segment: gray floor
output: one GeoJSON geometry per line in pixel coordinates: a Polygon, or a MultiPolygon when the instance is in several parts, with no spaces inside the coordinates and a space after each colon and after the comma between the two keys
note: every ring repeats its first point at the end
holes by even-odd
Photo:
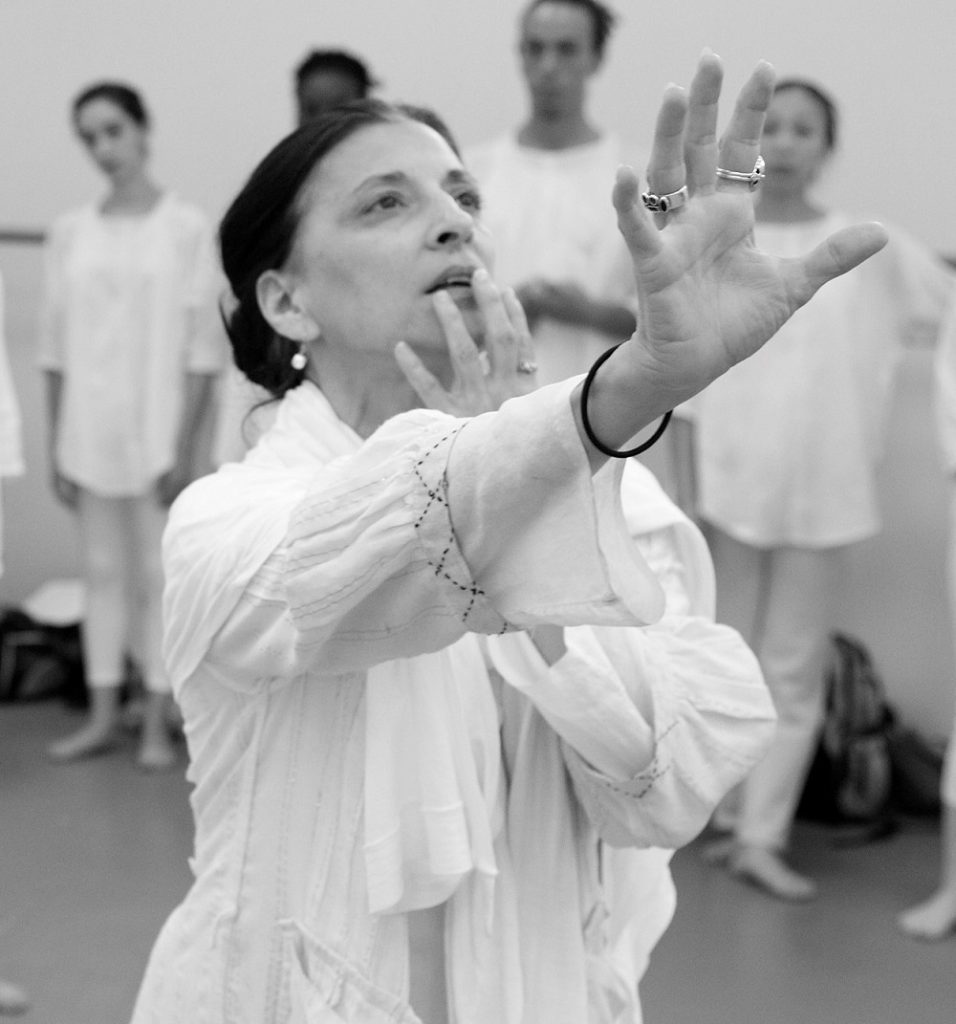
{"type": "MultiPolygon", "coordinates": [[[[42,754],[47,741],[72,727],[77,717],[54,701],[34,706],[0,706],[0,974],[28,987],[35,1003],[24,1024],[126,1024],[148,950],[164,916],[187,888],[191,832],[186,785],[180,772],[154,777],[136,770],[132,740],[112,755],[67,767],[50,764],[42,754]]],[[[798,863],[820,878],[822,893],[816,904],[796,907],[775,903],[702,863],[695,845],[677,854],[674,862],[679,894],[678,916],[656,953],[644,987],[645,1024],[952,1024],[956,1019],[956,940],[931,947],[901,937],[891,923],[897,910],[927,893],[936,872],[937,834],[933,823],[906,821],[900,833],[887,841],[856,849],[836,849],[829,831],[803,826],[798,831],[798,863]]]]}

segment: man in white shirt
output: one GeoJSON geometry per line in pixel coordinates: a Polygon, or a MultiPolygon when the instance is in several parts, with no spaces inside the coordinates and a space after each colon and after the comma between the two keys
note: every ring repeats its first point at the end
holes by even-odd
{"type": "Polygon", "coordinates": [[[498,281],[513,285],[533,327],[541,383],[548,383],[582,371],[600,352],[631,335],[635,325],[633,277],[609,197],[617,167],[625,160],[618,139],[595,126],[586,111],[588,85],[602,64],[615,15],[597,0],[531,0],[519,22],[519,54],[529,97],[529,118],[516,130],[466,153],[466,162],[483,187],[484,217],[496,242],[498,281]]]}

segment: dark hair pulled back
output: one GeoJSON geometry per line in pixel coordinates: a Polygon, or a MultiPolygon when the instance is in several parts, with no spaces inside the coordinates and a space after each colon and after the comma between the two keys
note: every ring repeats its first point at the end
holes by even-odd
{"type": "Polygon", "coordinates": [[[373,98],[341,106],[300,127],[277,144],[261,161],[227,211],[220,224],[219,237],[222,266],[236,301],[222,313],[237,367],[249,379],[277,398],[303,381],[306,372],[292,367],[292,358],[299,349],[298,344],[277,334],[261,313],[256,292],[259,278],[265,271],[282,268],[291,254],[301,215],[299,200],[307,180],[323,159],[358,130],[372,125],[408,120],[421,121],[441,134],[457,154],[458,150],[452,135],[438,116],[426,108],[389,104],[373,98]]]}
{"type": "Polygon", "coordinates": [[[96,100],[107,100],[122,110],[138,125],[143,128],[148,128],[150,124],[150,116],[140,93],[129,84],[117,81],[99,81],[83,89],[74,99],[71,108],[74,123],[84,105],[96,100]]]}

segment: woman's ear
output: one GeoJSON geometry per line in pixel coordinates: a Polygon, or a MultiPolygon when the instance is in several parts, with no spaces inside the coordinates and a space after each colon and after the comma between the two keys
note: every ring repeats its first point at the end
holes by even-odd
{"type": "Polygon", "coordinates": [[[260,275],[256,283],[256,294],[258,303],[263,316],[277,334],[290,340],[298,342],[312,342],[320,336],[320,327],[309,312],[304,307],[296,295],[294,284],[285,273],[275,270],[269,270],[260,275]]]}

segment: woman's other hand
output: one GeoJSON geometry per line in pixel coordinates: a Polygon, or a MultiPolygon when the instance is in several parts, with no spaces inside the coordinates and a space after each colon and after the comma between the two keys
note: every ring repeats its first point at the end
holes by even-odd
{"type": "Polygon", "coordinates": [[[435,312],[444,331],[454,373],[453,383],[448,389],[429,371],[405,342],[396,347],[395,356],[403,372],[425,406],[457,416],[471,416],[497,409],[505,400],[532,392],[537,388],[533,346],[526,318],[513,290],[499,291],[485,270],[477,270],[472,281],[473,293],[484,322],[483,352],[468,332],[461,313],[449,295],[440,291],[434,297],[435,312]]]}
{"type": "Polygon", "coordinates": [[[748,182],[720,179],[716,168],[749,173],[756,165],[764,116],[772,94],[774,74],[768,63],[759,64],[741,90],[726,133],[718,143],[717,118],[723,71],[717,55],[707,52],[701,58],[688,95],[675,85],[667,87],[658,116],[648,176],[649,190],[661,196],[688,186],[688,201],[668,214],[650,214],[642,205],[637,177],[630,168],[621,168],[613,193],[619,226],[633,259],[640,311],[638,328],[631,340],[617,350],[597,375],[587,408],[596,434],[605,444],[619,447],[655,418],[692,396],[735,364],[753,354],[826,282],[848,271],[884,247],[887,233],[876,223],[844,228],[803,258],[781,259],[758,251],[753,240],[753,198],[748,182]]]}

